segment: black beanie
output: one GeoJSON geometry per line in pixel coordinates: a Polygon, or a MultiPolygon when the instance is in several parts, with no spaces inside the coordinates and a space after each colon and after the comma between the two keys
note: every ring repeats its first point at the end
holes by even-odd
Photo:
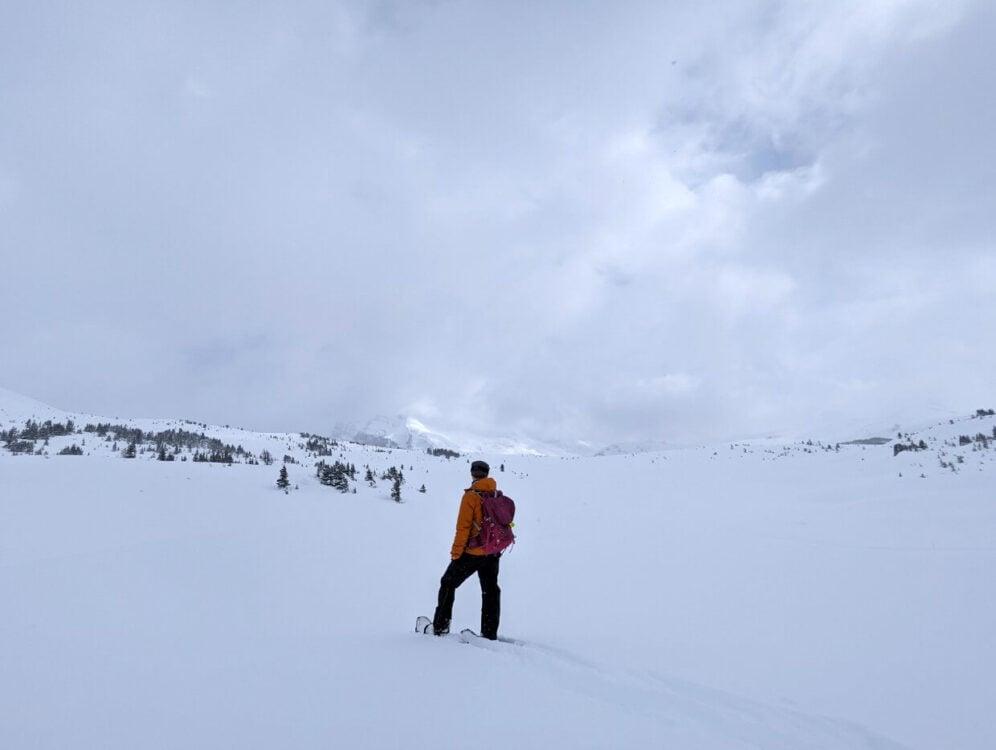
{"type": "Polygon", "coordinates": [[[471,475],[476,479],[487,477],[491,468],[489,466],[486,462],[478,460],[473,462],[471,465],[471,475]]]}

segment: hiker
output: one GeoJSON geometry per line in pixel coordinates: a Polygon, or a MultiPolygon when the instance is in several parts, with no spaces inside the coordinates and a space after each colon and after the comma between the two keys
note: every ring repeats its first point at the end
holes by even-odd
{"type": "Polygon", "coordinates": [[[482,524],[482,501],[479,492],[494,492],[498,489],[495,480],[489,477],[490,466],[484,461],[474,461],[471,465],[472,484],[464,493],[460,504],[451,554],[451,561],[442,577],[438,597],[438,603],[433,620],[433,632],[437,635],[448,634],[456,590],[469,576],[476,572],[480,581],[482,596],[481,621],[481,636],[491,640],[497,640],[500,612],[500,590],[498,583],[500,553],[484,554],[478,534],[482,524]]]}

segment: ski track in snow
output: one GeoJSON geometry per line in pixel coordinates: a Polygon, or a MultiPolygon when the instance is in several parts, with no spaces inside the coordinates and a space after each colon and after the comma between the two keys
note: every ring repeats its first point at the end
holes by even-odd
{"type": "Polygon", "coordinates": [[[655,674],[624,670],[583,657],[558,647],[511,636],[502,636],[495,642],[478,638],[469,643],[452,633],[441,638],[415,635],[439,643],[441,648],[462,647],[489,652],[474,665],[485,671],[494,659],[506,659],[522,684],[545,684],[544,690],[569,692],[652,726],[655,739],[666,744],[677,742],[684,748],[728,748],[732,750],[829,750],[840,748],[875,750],[902,750],[905,746],[892,740],[876,736],[858,725],[834,719],[809,715],[796,710],[771,706],[736,695],[655,674]]]}

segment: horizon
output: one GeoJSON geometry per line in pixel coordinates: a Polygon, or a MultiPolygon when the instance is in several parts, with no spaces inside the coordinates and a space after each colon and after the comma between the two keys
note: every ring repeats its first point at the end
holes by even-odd
{"type": "Polygon", "coordinates": [[[961,412],[941,415],[912,415],[904,422],[854,435],[829,434],[816,428],[796,434],[763,433],[705,441],[687,440],[628,442],[611,441],[560,443],[526,435],[444,433],[409,416],[398,415],[394,417],[376,416],[363,423],[338,423],[326,431],[298,430],[281,431],[258,430],[236,423],[216,424],[204,420],[175,416],[147,416],[95,414],[45,403],[27,394],[21,394],[0,386],[0,417],[16,427],[27,420],[37,420],[33,410],[50,410],[57,415],[108,420],[113,424],[136,422],[168,423],[179,422],[207,429],[234,430],[259,435],[313,435],[366,446],[378,446],[377,439],[389,439],[391,449],[410,450],[444,447],[456,449],[463,455],[474,453],[489,453],[497,455],[528,455],[547,456],[562,453],[575,457],[613,455],[613,451],[641,453],[692,448],[712,445],[774,441],[800,443],[809,440],[845,444],[875,439],[894,440],[896,432],[917,432],[946,422],[953,423],[976,418],[988,407],[979,407],[961,412]],[[406,445],[396,442],[398,428],[403,426],[408,437],[416,437],[424,429],[424,440],[416,445],[406,445]],[[11,412],[10,400],[22,402],[11,412]],[[368,432],[370,425],[380,423],[380,429],[368,432]],[[519,450],[508,448],[510,438],[517,445],[519,450]],[[412,420],[421,429],[412,430],[412,420]]]}

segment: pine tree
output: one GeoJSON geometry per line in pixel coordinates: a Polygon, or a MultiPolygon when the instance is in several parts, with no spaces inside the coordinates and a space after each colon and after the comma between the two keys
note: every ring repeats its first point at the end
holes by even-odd
{"type": "Polygon", "coordinates": [[[329,465],[319,461],[318,468],[318,474],[321,483],[333,487],[338,490],[345,493],[349,491],[349,486],[348,467],[337,460],[334,464],[329,465]]]}
{"type": "Polygon", "coordinates": [[[341,492],[345,493],[349,492],[349,479],[346,470],[340,469],[335,478],[332,485],[333,487],[341,492]]]}
{"type": "Polygon", "coordinates": [[[283,489],[286,495],[290,483],[287,469],[285,464],[280,470],[278,479],[276,483],[278,488],[283,489]]]}
{"type": "Polygon", "coordinates": [[[137,447],[135,442],[131,442],[122,454],[126,458],[135,458],[137,454],[137,447]]]}
{"type": "Polygon", "coordinates": [[[401,484],[403,480],[399,474],[394,477],[392,484],[391,498],[397,502],[402,502],[401,493],[401,484]]]}

